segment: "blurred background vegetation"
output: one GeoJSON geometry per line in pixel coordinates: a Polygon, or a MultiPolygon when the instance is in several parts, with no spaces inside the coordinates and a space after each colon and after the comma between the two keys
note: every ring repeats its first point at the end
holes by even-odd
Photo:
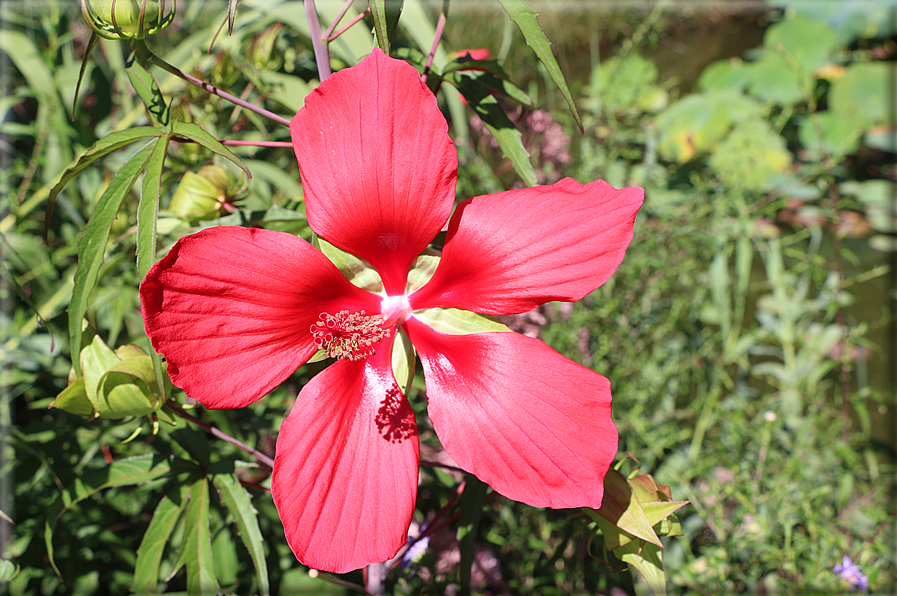
{"type": "MultiPolygon", "coordinates": [[[[873,593],[895,593],[894,479],[897,456],[894,403],[897,381],[895,161],[895,74],[897,6],[883,2],[531,2],[574,95],[585,128],[581,134],[555,85],[497,4],[452,1],[443,43],[446,52],[486,47],[533,107],[497,100],[521,132],[539,184],[567,176],[647,189],[632,246],[614,279],[578,304],[554,304],[504,321],[612,379],[623,472],[648,472],[689,505],[678,512],[683,535],[666,540],[663,563],[669,593],[844,593],[851,585],[831,570],[846,554],[861,565],[873,593]]],[[[67,316],[78,260],[78,237],[99,198],[133,149],[113,152],[77,176],[60,195],[43,244],[44,211],[50,189],[80,154],[108,133],[150,122],[128,79],[123,43],[102,41],[88,62],[73,122],[70,109],[89,32],[73,2],[0,3],[2,279],[0,288],[2,471],[0,478],[0,585],[12,594],[126,593],[135,586],[137,554],[152,519],[188,481],[205,488],[215,577],[223,593],[258,594],[263,583],[280,594],[348,593],[351,589],[296,564],[265,486],[271,472],[182,418],[161,424],[155,435],[147,416],[91,420],[48,407],[68,385],[71,366],[67,316]],[[173,455],[190,465],[128,485],[109,476],[110,463],[132,456],[173,455]],[[222,481],[205,482],[231,474],[248,486],[265,550],[255,555],[222,481]]],[[[233,35],[222,34],[207,51],[228,10],[225,2],[182,2],[175,23],[147,44],[171,64],[290,118],[317,79],[301,2],[247,1],[240,3],[233,35]]],[[[485,594],[649,594],[637,574],[613,556],[576,512],[533,509],[490,493],[466,557],[473,557],[470,591],[485,594]]],[[[261,225],[310,237],[302,215],[302,190],[291,149],[237,147],[254,180],[196,144],[174,142],[166,166],[158,229],[160,254],[183,235],[209,225],[261,225]]],[[[461,478],[438,468],[424,467],[415,519],[418,528],[438,518],[449,521],[415,558],[397,564],[387,577],[387,593],[439,594],[466,590],[457,533],[465,503],[451,500],[461,478]]],[[[144,343],[135,260],[137,193],[134,189],[118,213],[87,313],[89,329],[111,348],[144,343]]],[[[459,199],[522,185],[514,167],[474,111],[450,109],[458,94],[446,82],[439,91],[460,155],[459,199]]],[[[176,118],[199,125],[220,139],[289,141],[289,133],[160,71],[154,72],[176,118]]],[[[313,365],[243,412],[193,410],[193,415],[273,457],[275,433],[313,365]]],[[[146,590],[186,591],[192,567],[179,547],[190,528],[177,515],[146,590]]],[[[426,52],[439,5],[407,1],[395,52],[426,52]]],[[[335,67],[353,64],[371,49],[369,20],[332,44],[335,67]]],[[[428,422],[421,378],[410,396],[418,415],[424,460],[446,461],[428,422]]],[[[325,26],[343,3],[317,0],[325,26]]]]}

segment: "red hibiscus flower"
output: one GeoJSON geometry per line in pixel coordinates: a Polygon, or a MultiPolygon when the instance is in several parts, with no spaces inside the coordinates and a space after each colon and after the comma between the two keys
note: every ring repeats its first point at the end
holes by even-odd
{"type": "MultiPolygon", "coordinates": [[[[423,363],[430,421],[456,465],[484,480],[502,495],[539,507],[600,507],[604,477],[617,451],[617,433],[611,417],[611,394],[608,379],[556,353],[541,341],[504,330],[464,334],[469,318],[526,312],[548,301],[576,301],[606,282],[622,261],[643,196],[642,189],[615,189],[601,180],[584,185],[573,180],[468,199],[453,211],[439,265],[428,281],[418,259],[452,214],[458,159],[436,101],[412,67],[377,50],[359,64],[334,74],[311,93],[290,126],[302,178],[309,225],[324,241],[364,261],[378,273],[382,284],[364,289],[354,284],[317,248],[293,235],[260,229],[214,227],[181,239],[147,275],[140,292],[146,328],[155,348],[166,357],[171,381],[209,408],[239,408],[260,399],[320,350],[337,360],[303,387],[279,434],[271,490],[291,547],[302,564],[341,573],[392,557],[404,543],[414,509],[418,478],[419,446],[414,415],[394,375],[393,360],[400,360],[409,339],[423,363]]],[[[499,329],[496,323],[483,323],[480,329],[499,329]]]]}

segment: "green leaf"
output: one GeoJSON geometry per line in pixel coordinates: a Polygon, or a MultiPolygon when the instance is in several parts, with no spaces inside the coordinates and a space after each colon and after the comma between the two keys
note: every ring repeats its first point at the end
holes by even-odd
{"type": "Polygon", "coordinates": [[[139,594],[151,595],[158,594],[159,574],[161,560],[166,546],[181,514],[184,510],[187,503],[185,496],[185,491],[173,490],[164,495],[154,512],[149,525],[138,549],[134,575],[134,581],[131,588],[132,592],[139,594]]]}
{"type": "Polygon", "coordinates": [[[99,37],[95,31],[92,31],[86,48],[84,54],[79,72],[74,94],[72,108],[72,120],[75,121],[75,114],[80,86],[82,81],[93,50],[97,44],[99,37]]]}
{"type": "Polygon", "coordinates": [[[71,300],[68,310],[69,334],[73,365],[76,377],[81,375],[79,360],[75,355],[81,345],[82,329],[82,321],[87,310],[90,295],[96,284],[102,263],[112,224],[122,203],[133,187],[140,173],[145,167],[153,148],[152,143],[148,143],[131,157],[117,172],[100,198],[89,221],[82,231],[78,244],[78,268],[75,274],[71,300]]]}
{"type": "Polygon", "coordinates": [[[461,309],[451,308],[433,308],[413,313],[415,318],[441,333],[456,335],[492,332],[511,332],[510,328],[490,317],[461,309]]]}
{"type": "MultiPolygon", "coordinates": [[[[653,525],[647,517],[626,478],[619,472],[615,470],[610,470],[605,478],[605,492],[601,506],[599,510],[584,509],[589,516],[595,519],[597,514],[621,530],[650,543],[660,546],[661,542],[652,527],[653,525]]],[[[608,543],[608,548],[613,550],[614,546],[608,543]]],[[[621,541],[620,546],[630,541],[621,541]]],[[[605,536],[606,542],[610,542],[609,537],[605,536]]]]}
{"type": "Polygon", "coordinates": [[[95,409],[88,397],[86,391],[83,377],[78,377],[58,395],[50,407],[56,408],[77,415],[89,417],[94,417],[95,409]]]}
{"type": "Polygon", "coordinates": [[[148,127],[138,127],[112,133],[101,139],[81,155],[74,164],[64,171],[59,180],[49,192],[45,214],[45,236],[48,235],[50,221],[57,197],[69,181],[100,158],[111,152],[138,140],[154,137],[166,136],[167,132],[161,129],[148,127]]]}
{"type": "Polygon", "coordinates": [[[382,280],[377,272],[365,261],[317,237],[315,244],[321,251],[347,278],[353,284],[372,293],[378,293],[383,292],[382,280]]]}
{"type": "Polygon", "coordinates": [[[177,462],[177,469],[189,469],[179,460],[163,458],[157,455],[148,454],[117,460],[104,468],[90,471],[75,479],[72,486],[62,492],[61,499],[54,502],[47,516],[45,524],[45,542],[50,563],[57,575],[62,576],[55,562],[52,538],[55,527],[62,515],[77,503],[102,490],[109,488],[142,484],[158,479],[172,471],[173,465],[177,462]]]}
{"type": "Polygon", "coordinates": [[[497,141],[504,154],[511,162],[521,179],[529,186],[535,186],[537,182],[537,177],[531,162],[530,157],[522,142],[522,134],[509,119],[495,98],[482,87],[474,82],[473,78],[462,72],[455,72],[447,76],[445,80],[455,84],[470,106],[474,110],[497,141]]]}
{"type": "Polygon", "coordinates": [[[0,560],[0,582],[7,582],[13,580],[20,570],[20,566],[9,560],[0,560]]]}
{"type": "Polygon", "coordinates": [[[485,499],[488,489],[487,485],[475,477],[469,475],[466,479],[466,484],[460,500],[460,509],[459,526],[457,534],[460,551],[460,581],[462,594],[470,594],[471,568],[474,560],[475,544],[479,523],[482,516],[485,499]]]}
{"type": "Polygon", "coordinates": [[[390,51],[389,25],[387,15],[386,0],[369,0],[369,6],[374,23],[374,28],[378,45],[383,52],[389,55],[390,51]]]}
{"type": "Polygon", "coordinates": [[[859,62],[851,64],[846,68],[843,76],[832,84],[829,94],[829,107],[833,114],[845,119],[852,119],[857,127],[864,129],[877,124],[885,124],[888,120],[888,111],[889,95],[894,92],[888,88],[891,65],[883,61],[875,62],[859,62]]]}
{"type": "Polygon", "coordinates": [[[220,588],[214,575],[214,568],[209,521],[209,502],[210,498],[207,478],[202,478],[193,484],[190,491],[190,498],[185,517],[185,532],[181,548],[187,568],[187,584],[188,594],[193,595],[216,594],[220,588]]]}
{"type": "Polygon", "coordinates": [[[584,132],[584,128],[571,93],[558,64],[550,49],[550,43],[539,26],[536,13],[522,0],[498,0],[511,19],[518,27],[522,33],[526,42],[534,51],[561,92],[581,132],[584,132]]]}
{"type": "Polygon", "coordinates": [[[415,373],[416,353],[410,339],[401,327],[397,327],[397,334],[393,342],[391,356],[391,361],[394,377],[403,394],[407,396],[409,390],[413,383],[415,373]]]}
{"type": "Polygon", "coordinates": [[[133,87],[149,112],[157,122],[163,125],[168,125],[169,119],[169,106],[161,92],[158,84],[144,64],[139,52],[133,50],[126,63],[126,71],[133,87]]]}
{"type": "Polygon", "coordinates": [[[262,596],[269,594],[269,585],[267,565],[265,557],[264,542],[258,523],[258,513],[252,504],[250,496],[234,474],[218,474],[212,478],[221,498],[222,503],[227,507],[237,524],[240,535],[249,553],[256,571],[260,592],[262,596]]]}
{"type": "MultiPolygon", "coordinates": [[[[171,137],[166,136],[158,139],[154,146],[147,163],[137,215],[137,262],[138,276],[142,281],[155,261],[157,237],[157,222],[161,192],[163,167],[171,137]]],[[[165,387],[165,378],[159,355],[153,350],[150,342],[150,356],[152,360],[156,378],[156,384],[160,387],[165,387]]]]}
{"type": "Polygon", "coordinates": [[[613,551],[624,562],[635,567],[645,580],[655,596],[666,596],[666,583],[663,568],[661,547],[651,544],[647,544],[638,541],[634,541],[613,551]]]}
{"type": "Polygon", "coordinates": [[[175,121],[171,128],[171,134],[189,139],[206,148],[216,154],[232,162],[244,171],[251,180],[252,176],[249,170],[240,158],[198,125],[191,123],[175,121]]]}

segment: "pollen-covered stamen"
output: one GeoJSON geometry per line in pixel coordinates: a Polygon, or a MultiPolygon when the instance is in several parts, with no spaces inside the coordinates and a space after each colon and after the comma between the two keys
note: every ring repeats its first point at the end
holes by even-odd
{"type": "Polygon", "coordinates": [[[310,328],[316,346],[325,352],[329,357],[354,361],[362,360],[375,353],[377,344],[383,339],[390,337],[390,329],[383,326],[381,317],[377,315],[367,315],[364,310],[352,314],[347,310],[343,310],[334,315],[327,313],[321,313],[318,320],[310,328]]]}

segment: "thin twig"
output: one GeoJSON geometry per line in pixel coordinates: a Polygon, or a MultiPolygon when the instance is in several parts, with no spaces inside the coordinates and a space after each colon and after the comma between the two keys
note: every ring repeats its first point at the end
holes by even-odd
{"type": "Polygon", "coordinates": [[[282,141],[249,141],[227,140],[220,141],[223,145],[236,146],[253,146],[258,147],[281,148],[292,148],[292,142],[282,141]]]}
{"type": "Polygon", "coordinates": [[[357,16],[349,23],[343,27],[334,34],[326,38],[327,44],[335,40],[347,30],[365,17],[370,14],[371,11],[369,7],[362,13],[357,16]]]}
{"type": "Polygon", "coordinates": [[[355,0],[346,0],[344,5],[333,21],[324,33],[323,36],[324,39],[328,39],[333,31],[333,30],[339,23],[348,10],[351,6],[355,0]]]}
{"type": "Polygon", "coordinates": [[[144,50],[148,61],[158,67],[176,76],[201,88],[210,93],[260,115],[270,119],[282,125],[289,126],[290,120],[260,107],[256,106],[233,95],[204,82],[197,78],[182,71],[154,54],[143,44],[142,50],[144,50]]]}
{"type": "Polygon", "coordinates": [[[446,18],[445,12],[443,9],[440,13],[437,23],[433,43],[421,78],[424,83],[426,83],[434,58],[438,46],[441,41],[441,38],[443,34],[446,18]]]}
{"type": "Polygon", "coordinates": [[[177,404],[173,402],[168,402],[167,407],[170,411],[182,418],[191,422],[202,428],[207,432],[220,439],[233,445],[239,449],[251,455],[262,464],[272,469],[274,468],[274,460],[267,455],[249,446],[242,442],[194,416],[188,413],[177,404]]]}

